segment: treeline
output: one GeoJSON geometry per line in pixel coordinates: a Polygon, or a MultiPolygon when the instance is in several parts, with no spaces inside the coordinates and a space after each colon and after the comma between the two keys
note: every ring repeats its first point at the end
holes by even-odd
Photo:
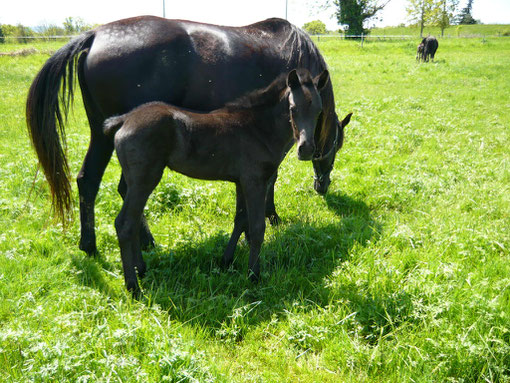
{"type": "Polygon", "coordinates": [[[5,24],[0,24],[0,43],[11,42],[26,43],[34,38],[46,39],[49,40],[54,39],[60,36],[69,36],[77,34],[95,27],[95,25],[88,24],[82,19],[78,17],[67,17],[61,26],[53,24],[43,24],[36,27],[30,27],[19,24],[15,25],[5,24]]]}

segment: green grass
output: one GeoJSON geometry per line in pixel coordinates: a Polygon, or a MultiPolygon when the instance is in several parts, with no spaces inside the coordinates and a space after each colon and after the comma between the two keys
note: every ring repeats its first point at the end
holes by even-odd
{"type": "MultiPolygon", "coordinates": [[[[414,42],[368,42],[362,47],[355,41],[321,41],[320,46],[330,67],[339,115],[355,112],[342,150],[337,159],[328,196],[320,197],[312,190],[312,164],[298,162],[293,150],[283,162],[276,188],[276,204],[284,223],[278,228],[268,227],[262,252],[263,266],[262,282],[254,286],[247,278],[248,247],[243,241],[238,249],[234,266],[226,272],[217,266],[233,224],[235,193],[232,184],[196,181],[168,171],[148,204],[147,214],[159,247],[144,255],[150,269],[141,284],[146,295],[140,302],[132,301],[125,291],[113,221],[122,204],[116,190],[120,170],[115,158],[107,169],[97,202],[98,259],[90,259],[78,250],[79,228],[78,219],[65,231],[51,220],[47,187],[29,144],[24,121],[24,102],[30,82],[48,55],[40,54],[23,57],[0,57],[1,122],[0,169],[0,377],[7,382],[87,381],[260,382],[510,382],[510,121],[509,108],[510,40],[501,38],[441,40],[435,63],[416,64],[414,42]]],[[[83,108],[78,100],[69,125],[69,153],[73,174],[78,172],[90,138],[83,108]]]]}

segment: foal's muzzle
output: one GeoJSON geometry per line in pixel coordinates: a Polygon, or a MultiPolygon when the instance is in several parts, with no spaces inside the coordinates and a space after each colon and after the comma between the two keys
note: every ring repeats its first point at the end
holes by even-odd
{"type": "Polygon", "coordinates": [[[309,141],[298,142],[297,149],[297,151],[298,159],[301,160],[305,161],[312,160],[313,156],[315,152],[315,145],[312,140],[311,142],[309,141]]]}

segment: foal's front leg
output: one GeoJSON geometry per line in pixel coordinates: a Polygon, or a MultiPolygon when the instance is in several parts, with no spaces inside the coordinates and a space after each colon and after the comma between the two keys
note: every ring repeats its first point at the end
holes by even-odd
{"type": "Polygon", "coordinates": [[[273,226],[279,225],[282,221],[276,211],[274,200],[274,189],[276,180],[278,175],[278,171],[276,170],[272,177],[269,180],[265,206],[265,215],[269,220],[270,224],[273,226]]]}
{"type": "Polygon", "coordinates": [[[250,236],[250,247],[249,268],[250,278],[253,282],[259,280],[260,276],[260,260],[259,256],[262,243],[264,239],[265,229],[265,200],[267,189],[267,181],[259,180],[246,180],[242,185],[245,198],[248,216],[248,224],[250,236]]]}
{"type": "Polygon", "coordinates": [[[242,191],[242,187],[236,182],[236,213],[234,221],[234,228],[231,237],[227,246],[224,252],[223,258],[222,262],[224,267],[228,267],[232,264],[236,247],[241,234],[244,232],[248,239],[249,234],[248,231],[248,223],[246,209],[245,199],[242,191]]]}

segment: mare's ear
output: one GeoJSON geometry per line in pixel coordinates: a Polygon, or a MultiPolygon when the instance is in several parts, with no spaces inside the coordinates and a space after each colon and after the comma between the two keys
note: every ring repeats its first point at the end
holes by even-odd
{"type": "Polygon", "coordinates": [[[329,72],[326,68],[322,73],[315,78],[314,81],[316,85],[318,90],[321,91],[327,84],[330,78],[329,73],[329,72]]]}
{"type": "Polygon", "coordinates": [[[353,113],[352,112],[350,113],[342,120],[340,124],[341,128],[343,128],[347,125],[349,124],[351,117],[353,113]]]}
{"type": "Polygon", "coordinates": [[[291,88],[296,88],[300,86],[301,86],[300,80],[296,70],[295,68],[288,73],[287,82],[287,86],[291,88]]]}

